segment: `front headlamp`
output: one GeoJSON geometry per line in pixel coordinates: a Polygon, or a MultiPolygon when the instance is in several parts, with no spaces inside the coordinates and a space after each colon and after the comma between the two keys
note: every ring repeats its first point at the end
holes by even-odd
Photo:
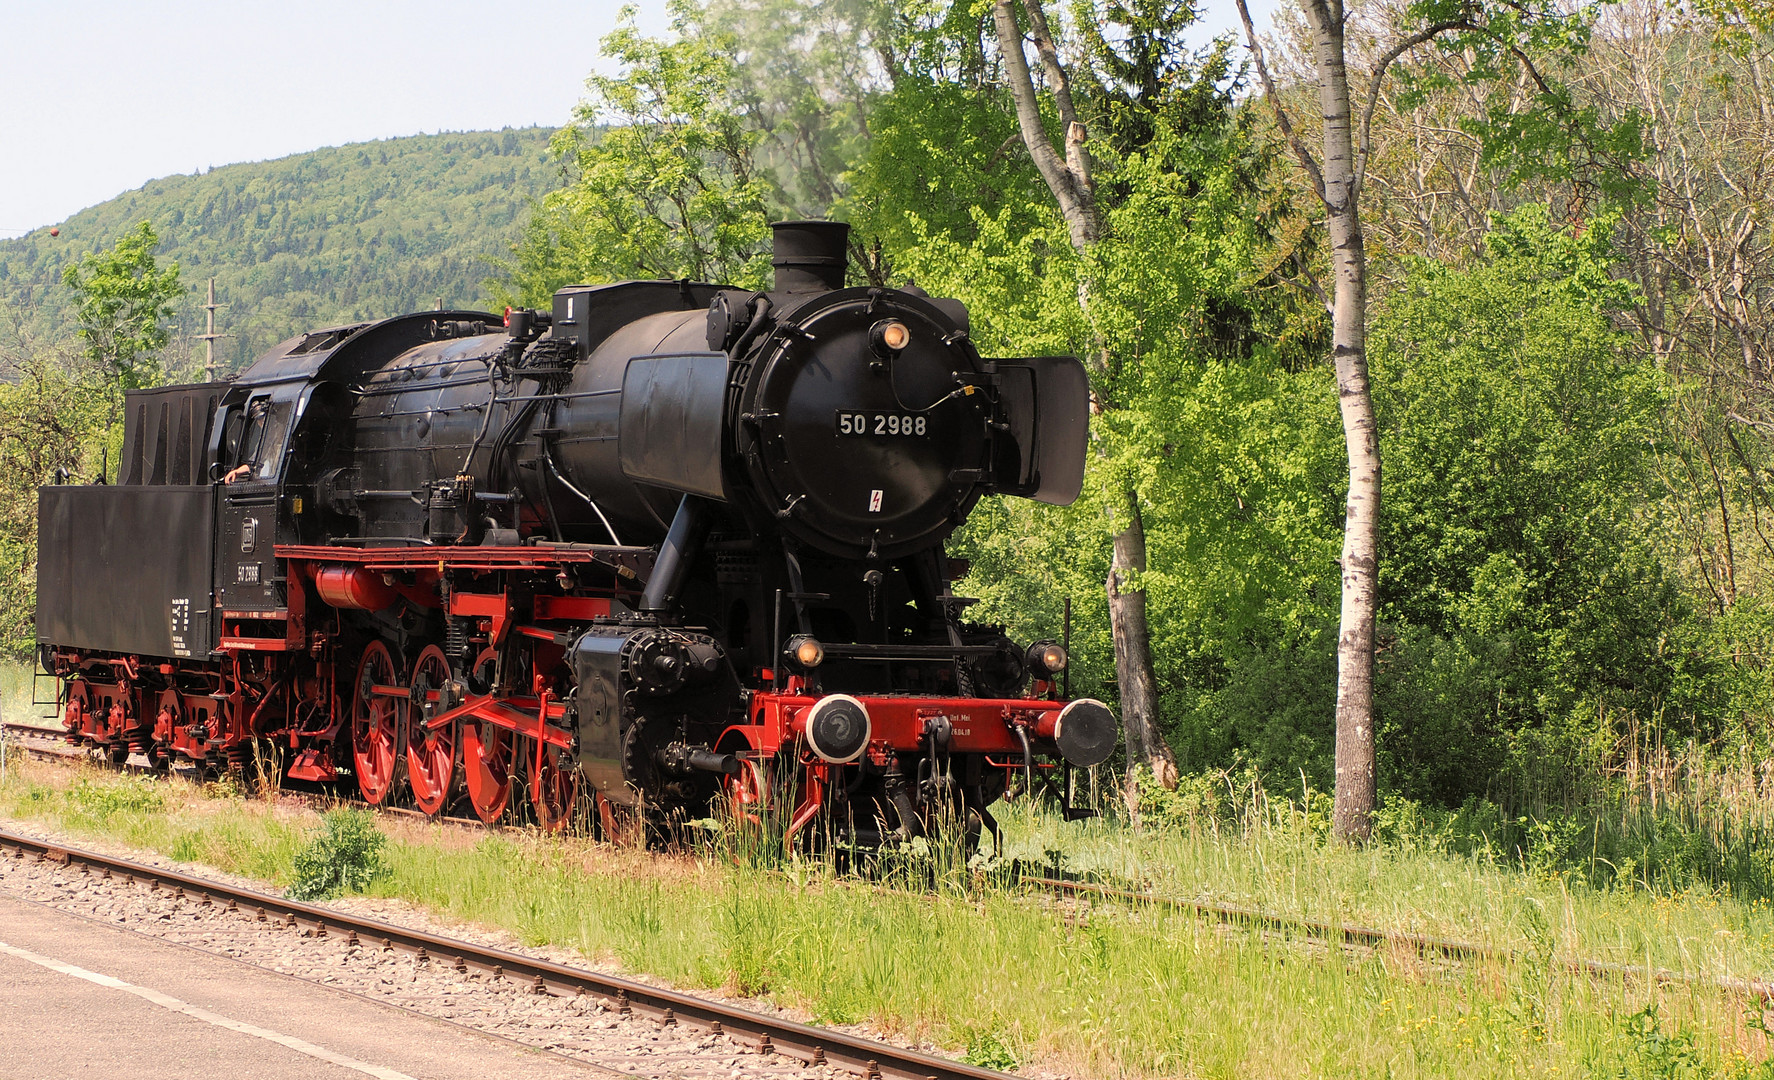
{"type": "Polygon", "coordinates": [[[1061,645],[1052,641],[1038,641],[1030,646],[1026,655],[1028,668],[1039,677],[1050,677],[1058,674],[1066,669],[1069,659],[1066,649],[1061,645]]]}
{"type": "Polygon", "coordinates": [[[825,647],[814,637],[807,635],[798,635],[789,639],[785,648],[785,654],[795,666],[803,670],[811,670],[822,664],[825,657],[825,647]]]}

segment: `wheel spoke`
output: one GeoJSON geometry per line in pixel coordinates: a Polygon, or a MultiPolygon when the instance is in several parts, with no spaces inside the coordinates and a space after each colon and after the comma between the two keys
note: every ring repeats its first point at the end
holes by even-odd
{"type": "Polygon", "coordinates": [[[422,706],[412,713],[412,727],[407,749],[408,774],[416,805],[427,814],[437,816],[447,807],[453,790],[456,740],[450,724],[434,729],[429,726],[430,719],[437,711],[441,696],[438,691],[451,681],[452,674],[448,659],[434,644],[423,651],[415,665],[411,683],[422,706]]]}
{"type": "Polygon", "coordinates": [[[404,702],[375,693],[378,686],[398,685],[400,681],[391,653],[382,641],[374,641],[365,649],[355,680],[352,729],[353,758],[361,796],[371,805],[380,805],[389,800],[398,783],[405,710],[404,702]]]}
{"type": "MultiPolygon", "coordinates": [[[[511,787],[512,738],[507,730],[477,717],[466,717],[461,726],[462,759],[465,785],[477,817],[488,825],[497,823],[507,811],[511,787]]],[[[491,649],[476,659],[475,674],[482,686],[490,685],[492,667],[496,659],[491,649]]]]}

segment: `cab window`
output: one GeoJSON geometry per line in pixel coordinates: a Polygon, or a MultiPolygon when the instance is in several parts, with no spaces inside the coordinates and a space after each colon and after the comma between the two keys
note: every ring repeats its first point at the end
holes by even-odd
{"type": "Polygon", "coordinates": [[[272,480],[277,476],[287,420],[287,403],[273,403],[269,397],[255,397],[244,408],[231,412],[224,434],[224,457],[226,466],[231,473],[241,466],[249,467],[239,475],[239,479],[272,480]]]}

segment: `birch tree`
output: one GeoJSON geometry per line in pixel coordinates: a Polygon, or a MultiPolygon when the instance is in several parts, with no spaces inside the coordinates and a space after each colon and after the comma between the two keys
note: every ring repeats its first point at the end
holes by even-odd
{"type": "Polygon", "coordinates": [[[1619,130],[1598,128],[1594,117],[1574,107],[1569,90],[1542,66],[1544,58],[1578,54],[1586,47],[1596,8],[1590,5],[1568,13],[1549,3],[1500,2],[1491,7],[1471,0],[1417,0],[1389,21],[1389,39],[1377,45],[1369,71],[1350,71],[1351,8],[1341,0],[1297,0],[1309,36],[1308,57],[1321,123],[1316,150],[1295,123],[1279,88],[1245,0],[1236,0],[1248,46],[1277,127],[1322,208],[1330,249],[1331,290],[1325,300],[1333,322],[1332,354],[1348,462],[1337,661],[1334,834],[1348,841],[1367,840],[1377,791],[1373,670],[1379,575],[1378,544],[1382,467],[1367,357],[1368,259],[1360,200],[1369,156],[1374,115],[1386,76],[1401,59],[1424,47],[1471,54],[1470,82],[1488,83],[1512,74],[1528,91],[1513,110],[1490,116],[1479,133],[1489,159],[1506,159],[1524,172],[1573,144],[1592,150],[1614,146],[1619,130]]]}

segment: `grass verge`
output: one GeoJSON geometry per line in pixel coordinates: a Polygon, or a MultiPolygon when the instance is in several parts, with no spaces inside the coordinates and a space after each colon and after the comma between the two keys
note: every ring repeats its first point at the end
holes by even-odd
{"type": "MultiPolygon", "coordinates": [[[[1013,844],[1075,865],[1120,860],[1123,875],[1235,898],[1444,932],[1450,923],[1521,947],[1513,961],[1460,966],[1430,964],[1413,955],[1334,949],[1215,927],[1162,908],[1050,906],[992,887],[917,892],[834,875],[818,864],[763,870],[713,860],[660,858],[588,843],[515,833],[487,834],[384,819],[383,873],[367,883],[367,895],[409,899],[443,916],[503,927],[530,944],[563,946],[689,987],[765,995],[829,1024],[861,1023],[934,1041],[985,1065],[1063,1071],[1082,1076],[1529,1077],[1774,1077],[1759,1006],[1715,991],[1566,976],[1550,959],[1570,941],[1597,941],[1601,926],[1717,928],[1735,918],[1765,934],[1767,913],[1716,895],[1587,897],[1557,882],[1431,854],[1351,852],[1280,834],[1139,836],[1105,823],[1067,834],[1043,816],[1009,813],[1013,844]]],[[[319,816],[281,803],[207,797],[194,786],[29,764],[0,783],[0,812],[286,885],[298,855],[319,831],[319,816]]],[[[1749,964],[1748,949],[1717,962],[1749,964]]]]}

